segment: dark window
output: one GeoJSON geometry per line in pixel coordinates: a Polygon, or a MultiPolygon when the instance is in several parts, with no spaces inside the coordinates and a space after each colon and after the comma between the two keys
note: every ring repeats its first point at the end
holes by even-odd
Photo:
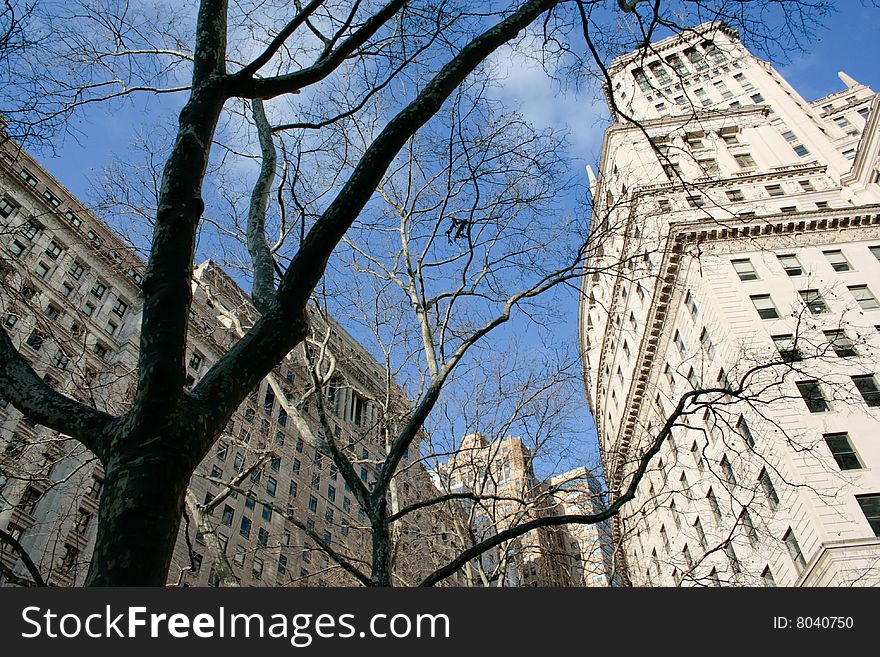
{"type": "Polygon", "coordinates": [[[778,507],[779,499],[770,475],[765,471],[767,470],[763,468],[758,478],[765,495],[772,510],[778,507]]]}
{"type": "Polygon", "coordinates": [[[871,495],[857,496],[857,500],[875,536],[880,537],[880,495],[876,494],[871,495]]]}
{"type": "Polygon", "coordinates": [[[798,542],[791,528],[789,528],[783,538],[791,558],[795,565],[797,572],[800,573],[806,568],[806,562],[798,542]]]}
{"type": "Polygon", "coordinates": [[[869,407],[880,407],[880,388],[878,388],[877,380],[874,375],[862,375],[851,377],[856,387],[861,394],[864,400],[869,407]]]}
{"type": "Polygon", "coordinates": [[[797,347],[794,338],[793,334],[784,334],[771,337],[781,357],[784,362],[795,362],[802,360],[802,355],[800,351],[797,347]]]}
{"type": "Polygon", "coordinates": [[[240,525],[240,534],[245,538],[249,538],[251,530],[252,523],[250,519],[246,517],[242,517],[240,525]]]}
{"type": "Polygon", "coordinates": [[[818,381],[813,380],[796,382],[796,385],[808,408],[813,413],[818,413],[830,411],[830,406],[825,398],[818,381]]]}
{"type": "Polygon", "coordinates": [[[861,469],[862,465],[851,443],[847,433],[842,432],[838,433],[824,434],[824,438],[828,447],[841,470],[861,469]]]}
{"type": "Polygon", "coordinates": [[[834,329],[836,330],[824,331],[827,341],[838,357],[847,357],[856,356],[857,354],[853,341],[847,336],[844,330],[840,329],[834,329]]]}

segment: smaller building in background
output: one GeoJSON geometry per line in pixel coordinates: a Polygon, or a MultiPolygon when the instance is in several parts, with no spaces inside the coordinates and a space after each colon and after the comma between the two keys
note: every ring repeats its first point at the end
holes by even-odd
{"type": "MultiPolygon", "coordinates": [[[[436,470],[436,483],[442,491],[473,496],[461,502],[462,513],[457,515],[466,524],[457,528],[459,541],[474,544],[505,530],[537,519],[564,515],[590,515],[603,507],[599,482],[588,469],[582,467],[542,481],[535,476],[533,465],[534,455],[518,436],[490,441],[480,433],[465,436],[455,454],[436,470]]],[[[608,558],[612,551],[603,547],[610,534],[606,524],[574,524],[539,527],[484,554],[479,562],[471,564],[473,582],[489,586],[606,586],[613,575],[613,566],[608,558]]]]}

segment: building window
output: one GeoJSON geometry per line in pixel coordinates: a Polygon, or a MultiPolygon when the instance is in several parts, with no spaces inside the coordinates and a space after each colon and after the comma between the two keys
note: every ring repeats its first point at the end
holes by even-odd
{"type": "Polygon", "coordinates": [[[691,448],[691,454],[696,466],[698,470],[702,472],[704,468],[704,462],[703,458],[702,453],[696,441],[693,441],[691,448]]]}
{"type": "Polygon", "coordinates": [[[880,390],[875,376],[873,374],[869,375],[851,376],[853,382],[863,398],[866,404],[870,407],[880,407],[880,390]]]}
{"type": "Polygon", "coordinates": [[[772,573],[768,565],[763,571],[761,575],[761,579],[764,587],[776,587],[776,583],[772,573]]]}
{"type": "Polygon", "coordinates": [[[311,495],[309,499],[309,502],[308,507],[311,512],[316,512],[317,510],[317,502],[318,502],[317,498],[313,495],[311,495]]]}
{"type": "Polygon", "coordinates": [[[777,258],[786,273],[789,277],[801,276],[804,272],[800,263],[796,256],[792,254],[788,254],[784,255],[778,255],[777,258]]]}
{"type": "Polygon", "coordinates": [[[269,534],[266,529],[261,527],[258,531],[258,536],[257,541],[258,547],[264,548],[268,546],[269,534]]]}
{"type": "Polygon", "coordinates": [[[672,78],[666,70],[660,63],[655,61],[649,64],[649,69],[661,86],[669,85],[672,81],[672,78]]]}
{"type": "Polygon", "coordinates": [[[709,504],[711,510],[714,516],[719,523],[722,519],[722,515],[720,507],[716,497],[712,489],[710,488],[707,494],[707,500],[709,504]]]}
{"type": "Polygon", "coordinates": [[[700,208],[704,207],[705,203],[705,198],[702,196],[693,195],[689,195],[687,200],[689,205],[693,208],[700,208]]]}
{"type": "Polygon", "coordinates": [[[810,151],[802,144],[797,144],[792,148],[799,157],[803,157],[809,155],[810,151]]]}
{"type": "Polygon", "coordinates": [[[827,313],[829,309],[826,303],[817,289],[808,289],[799,291],[801,297],[811,314],[820,314],[827,313]]]}
{"type": "Polygon", "coordinates": [[[769,505],[771,509],[776,509],[779,503],[779,498],[769,474],[765,469],[763,469],[759,475],[758,479],[769,505]]]}
{"type": "Polygon", "coordinates": [[[686,294],[684,302],[690,313],[695,320],[698,315],[699,311],[692,294],[689,290],[686,294]]]}
{"type": "Polygon", "coordinates": [[[769,294],[767,295],[754,295],[750,297],[759,315],[763,319],[776,319],[780,316],[769,294]]]}
{"type": "Polygon", "coordinates": [[[69,363],[69,358],[65,355],[63,351],[58,349],[52,359],[51,364],[55,367],[62,370],[66,369],[69,363]]]}
{"type": "Polygon", "coordinates": [[[49,273],[50,267],[41,261],[39,261],[35,269],[35,272],[40,279],[45,279],[49,273]]]}
{"type": "Polygon", "coordinates": [[[85,270],[84,264],[83,266],[79,261],[75,261],[69,266],[68,272],[73,278],[79,280],[82,276],[85,270]]]}
{"type": "Polygon", "coordinates": [[[837,272],[845,272],[853,270],[850,264],[843,254],[841,250],[830,250],[828,251],[823,251],[823,253],[828,260],[832,267],[837,272]]]}
{"type": "Polygon", "coordinates": [[[690,368],[686,377],[691,387],[695,390],[699,385],[699,380],[693,367],[690,368]]]}
{"type": "Polygon", "coordinates": [[[19,174],[20,178],[31,187],[36,187],[38,183],[38,179],[29,171],[23,168],[19,174]]]}
{"type": "Polygon", "coordinates": [[[839,357],[850,357],[858,355],[853,342],[846,334],[843,329],[836,329],[823,332],[830,346],[839,357]]]}
{"type": "Polygon", "coordinates": [[[791,333],[772,336],[772,340],[784,362],[794,362],[802,360],[802,355],[796,344],[794,337],[791,333]]]}
{"type": "Polygon", "coordinates": [[[0,198],[0,217],[7,218],[19,207],[7,198],[0,198]]]}
{"type": "Polygon", "coordinates": [[[800,547],[792,529],[789,528],[783,537],[786,547],[799,575],[805,569],[806,563],[800,547]]]}
{"type": "Polygon", "coordinates": [[[107,286],[100,282],[101,281],[96,281],[92,287],[90,291],[92,295],[98,299],[102,299],[107,290],[107,286]]]}
{"type": "Polygon", "coordinates": [[[858,285],[856,286],[848,286],[848,288],[855,299],[863,310],[871,310],[880,308],[880,305],[877,300],[868,288],[868,285],[858,285]]]}
{"type": "Polygon", "coordinates": [[[13,240],[11,244],[8,247],[11,252],[16,256],[20,255],[24,252],[26,247],[23,244],[17,240],[13,240]]]}
{"type": "Polygon", "coordinates": [[[124,316],[128,308],[128,304],[121,299],[117,299],[112,308],[112,312],[121,318],[124,316]]]}
{"type": "Polygon", "coordinates": [[[726,454],[722,458],[720,464],[722,471],[727,482],[732,486],[736,486],[736,479],[735,474],[726,454]]]}
{"type": "Polygon", "coordinates": [[[753,547],[758,543],[758,536],[756,528],[747,508],[743,508],[740,518],[743,528],[743,532],[753,547]]]}
{"type": "Polygon", "coordinates": [[[755,445],[755,440],[744,416],[741,415],[736,426],[738,432],[746,444],[750,449],[754,449],[755,445]]]}
{"type": "Polygon", "coordinates": [[[28,240],[33,240],[39,233],[42,229],[41,225],[32,219],[20,227],[20,232],[23,237],[28,240]]]}
{"type": "Polygon", "coordinates": [[[42,347],[45,341],[45,335],[39,331],[35,330],[34,329],[26,341],[26,344],[34,350],[39,351],[42,347]]]}
{"type": "Polygon", "coordinates": [[[875,536],[880,537],[880,494],[871,494],[871,495],[856,496],[857,501],[863,512],[875,536]]]}
{"type": "Polygon", "coordinates": [[[62,253],[63,249],[59,244],[53,241],[46,247],[45,251],[46,255],[53,260],[57,260],[62,253]]]}
{"type": "Polygon", "coordinates": [[[686,354],[686,348],[682,338],[681,337],[680,333],[677,329],[674,335],[674,342],[680,354],[683,356],[686,354]]]}
{"type": "Polygon", "coordinates": [[[79,227],[82,223],[78,216],[71,210],[66,210],[63,216],[75,227],[79,227]]]}
{"type": "Polygon", "coordinates": [[[246,517],[242,517],[240,525],[240,535],[249,540],[251,529],[252,523],[250,519],[246,517]]]}
{"type": "Polygon", "coordinates": [[[266,488],[267,494],[273,497],[276,495],[277,487],[277,480],[271,476],[267,478],[266,488]]]}
{"type": "Polygon", "coordinates": [[[111,336],[115,335],[118,329],[118,325],[112,321],[108,321],[105,327],[105,331],[111,336]]]}
{"type": "Polygon", "coordinates": [[[874,255],[877,260],[880,261],[880,246],[872,246],[870,247],[869,248],[870,252],[874,255]]]}
{"type": "Polygon", "coordinates": [[[831,408],[824,394],[818,381],[814,380],[798,381],[796,385],[810,412],[816,413],[829,412],[831,408]]]}
{"type": "Polygon", "coordinates": [[[754,159],[751,155],[747,153],[733,155],[738,166],[742,169],[748,169],[756,167],[756,163],[754,159]]]}
{"type": "Polygon", "coordinates": [[[714,345],[708,332],[706,328],[703,328],[700,335],[700,341],[701,347],[704,351],[710,361],[714,356],[715,352],[714,345]]]}
{"type": "Polygon", "coordinates": [[[772,185],[767,185],[765,188],[770,196],[773,197],[783,196],[784,192],[780,184],[774,184],[772,185]]]}
{"type": "Polygon", "coordinates": [[[739,560],[736,554],[732,543],[728,542],[724,547],[724,551],[727,557],[733,574],[737,575],[741,573],[741,568],[739,560]]]}
{"type": "Polygon", "coordinates": [[[51,192],[48,189],[43,192],[43,197],[49,204],[55,208],[60,207],[61,201],[51,192]]]}
{"type": "Polygon", "coordinates": [[[222,524],[229,526],[232,526],[233,521],[234,517],[234,508],[225,504],[221,519],[222,524]]]}
{"type": "Polygon", "coordinates": [[[846,432],[825,434],[824,433],[823,437],[840,470],[847,470],[860,469],[863,467],[854,449],[846,432]]]}

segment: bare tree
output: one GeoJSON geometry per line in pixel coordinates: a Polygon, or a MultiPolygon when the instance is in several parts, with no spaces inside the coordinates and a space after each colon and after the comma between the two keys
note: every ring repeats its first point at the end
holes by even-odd
{"type": "MultiPolygon", "coordinates": [[[[546,43],[553,45],[614,30],[593,24],[585,9],[605,4],[528,0],[478,12],[453,3],[390,1],[385,4],[313,1],[306,4],[266,3],[262,14],[224,1],[203,0],[192,14],[187,6],[169,17],[162,8],[142,6],[128,16],[88,3],[52,9],[51,24],[57,37],[33,51],[45,72],[33,80],[17,79],[7,115],[12,135],[52,129],[90,105],[141,93],[186,95],[159,185],[147,267],[143,279],[136,389],[125,411],[110,410],[60,394],[37,375],[3,330],[0,334],[0,393],[37,423],[69,435],[101,460],[105,473],[96,545],[88,579],[89,585],[164,584],[191,476],[245,396],[298,344],[310,351],[308,301],[323,278],[331,256],[344,239],[357,248],[361,235],[351,227],[373,221],[371,200],[377,191],[405,228],[415,217],[405,188],[392,185],[401,153],[419,145],[419,133],[494,55],[524,32],[541,25],[546,43]],[[236,110],[252,100],[257,127],[265,123],[260,101],[271,100],[281,110],[297,109],[285,130],[299,131],[298,152],[312,155],[291,166],[301,183],[296,198],[301,240],[274,259],[262,227],[272,143],[260,139],[266,165],[254,191],[246,244],[254,264],[253,295],[259,317],[192,388],[187,387],[185,364],[193,257],[205,210],[206,175],[219,128],[234,136],[236,110]]],[[[372,490],[368,489],[335,443],[326,421],[317,442],[333,457],[371,523],[371,585],[390,585],[393,553],[391,510],[385,493],[453,371],[475,344],[539,296],[579,276],[586,249],[581,245],[518,288],[491,272],[500,269],[514,278],[528,268],[528,259],[490,257],[464,270],[489,289],[478,293],[466,278],[452,293],[425,294],[420,281],[433,258],[422,260],[403,243],[404,282],[422,330],[428,376],[413,409],[399,425],[389,426],[385,459],[372,490]],[[458,323],[445,316],[447,309],[477,301],[458,323]]],[[[633,497],[635,486],[669,431],[664,429],[637,469],[633,485],[605,511],[594,514],[532,519],[475,544],[421,583],[437,583],[486,550],[541,526],[601,522],[633,497]]],[[[503,198],[484,208],[480,199],[445,216],[449,225],[435,224],[434,236],[468,244],[456,261],[471,259],[485,233],[511,218],[503,198]]],[[[699,16],[747,23],[779,3],[755,1],[729,10],[727,2],[687,2],[699,16]]],[[[613,12],[633,17],[638,25],[671,27],[677,3],[618,3],[613,12]]],[[[527,186],[511,207],[528,207],[530,192],[541,198],[543,181],[525,176],[532,161],[506,172],[527,186]]],[[[552,237],[519,230],[525,252],[554,249],[552,237]]],[[[809,15],[809,3],[784,3],[793,16],[809,15]]],[[[471,173],[467,142],[458,164],[471,173]]],[[[360,249],[360,256],[382,269],[376,254],[360,249]]],[[[313,369],[315,391],[322,389],[321,369],[313,369]]],[[[494,139],[490,125],[478,139],[494,139]]],[[[324,397],[313,397],[321,416],[324,397]]],[[[449,186],[439,198],[453,198],[449,186]]]]}

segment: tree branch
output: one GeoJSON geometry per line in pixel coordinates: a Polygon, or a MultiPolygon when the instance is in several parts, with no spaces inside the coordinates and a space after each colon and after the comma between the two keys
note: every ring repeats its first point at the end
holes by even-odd
{"type": "Polygon", "coordinates": [[[104,432],[114,417],[68,397],[56,391],[37,374],[14,346],[5,330],[0,327],[0,393],[20,411],[40,424],[75,438],[102,459],[106,456],[104,432]]]}
{"type": "Polygon", "coordinates": [[[247,246],[253,265],[253,276],[252,299],[256,309],[263,313],[268,307],[274,297],[275,288],[274,279],[274,259],[265,235],[266,213],[270,191],[274,180],[277,161],[277,154],[273,138],[273,131],[266,117],[262,99],[255,99],[251,102],[261,150],[261,169],[251,195],[247,223],[247,246]]]}
{"type": "MultiPolygon", "coordinates": [[[[0,528],[0,540],[12,547],[19,557],[33,579],[33,585],[40,587],[47,587],[46,583],[33,560],[17,539],[5,531],[0,528]]],[[[10,570],[10,574],[15,575],[10,570]]]]}

